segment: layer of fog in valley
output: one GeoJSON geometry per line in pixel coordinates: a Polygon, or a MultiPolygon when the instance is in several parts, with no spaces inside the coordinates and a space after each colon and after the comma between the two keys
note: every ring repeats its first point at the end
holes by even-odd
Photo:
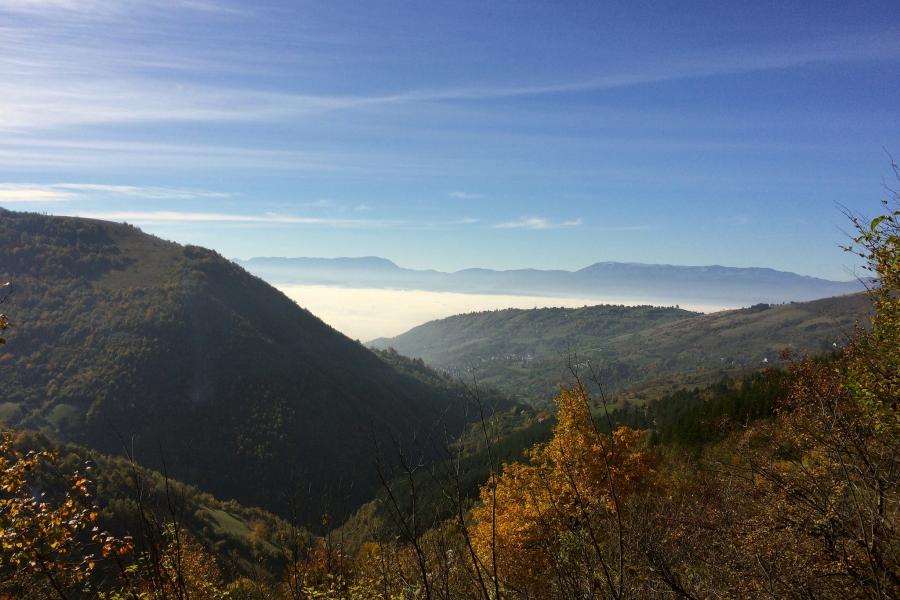
{"type": "Polygon", "coordinates": [[[649,305],[669,306],[677,304],[686,309],[707,312],[739,307],[719,304],[672,302],[665,299],[645,299],[606,297],[587,298],[498,294],[470,294],[451,292],[336,287],[332,286],[280,284],[278,289],[333,327],[351,338],[367,341],[380,337],[396,336],[424,322],[466,312],[512,308],[561,307],[577,307],[600,304],[649,305]]]}

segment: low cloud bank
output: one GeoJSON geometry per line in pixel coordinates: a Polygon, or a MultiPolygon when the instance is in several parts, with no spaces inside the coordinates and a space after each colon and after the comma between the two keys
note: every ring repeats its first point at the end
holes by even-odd
{"type": "MultiPolygon", "coordinates": [[[[352,338],[367,341],[380,337],[393,337],[425,322],[461,313],[510,308],[573,307],[601,304],[615,304],[636,305],[646,304],[671,305],[676,303],[664,300],[612,298],[584,298],[481,294],[364,288],[351,288],[311,285],[277,285],[278,289],[333,327],[352,338]]],[[[681,308],[709,312],[735,307],[731,306],[702,304],[682,304],[681,308]]]]}

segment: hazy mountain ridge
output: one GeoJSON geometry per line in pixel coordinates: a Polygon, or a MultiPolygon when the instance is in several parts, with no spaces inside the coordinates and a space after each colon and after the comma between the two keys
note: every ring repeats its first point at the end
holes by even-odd
{"type": "Polygon", "coordinates": [[[335,285],[339,286],[411,289],[472,293],[498,293],[527,295],[597,297],[615,299],[644,300],[656,304],[717,302],[740,306],[762,302],[771,303],[812,300],[862,291],[864,287],[860,281],[834,281],[766,268],[710,266],[683,266],[658,264],[599,262],[575,271],[528,269],[500,270],[473,268],[452,272],[403,268],[386,259],[375,257],[349,258],[284,258],[259,257],[235,262],[272,283],[335,285]]]}
{"type": "Polygon", "coordinates": [[[426,323],[396,337],[374,340],[369,344],[378,348],[393,348],[405,355],[423,359],[428,364],[451,371],[475,371],[482,380],[519,399],[539,403],[549,401],[558,383],[570,381],[565,362],[571,354],[602,367],[610,389],[639,386],[671,377],[681,378],[690,373],[694,384],[779,362],[781,349],[816,355],[826,353],[845,342],[858,322],[865,324],[872,305],[867,295],[857,294],[801,303],[772,306],[760,305],[747,309],[700,314],[674,308],[601,306],[572,309],[515,309],[464,314],[426,323]]]}

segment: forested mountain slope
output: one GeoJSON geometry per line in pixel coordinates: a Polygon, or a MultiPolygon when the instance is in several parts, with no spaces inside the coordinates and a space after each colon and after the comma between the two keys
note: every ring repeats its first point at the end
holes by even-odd
{"type": "Polygon", "coordinates": [[[124,458],[110,456],[73,444],[56,445],[40,434],[29,432],[9,432],[15,448],[23,452],[52,452],[57,459],[38,472],[34,485],[53,498],[65,490],[73,473],[80,472],[88,475],[90,482],[88,490],[98,509],[98,525],[119,536],[132,535],[141,550],[152,532],[146,530],[165,523],[176,525],[205,548],[215,553],[230,577],[262,574],[266,577],[279,577],[296,546],[311,546],[316,538],[303,529],[262,509],[247,507],[233,501],[224,502],[194,487],[165,477],[160,473],[133,464],[124,458]]]}
{"type": "Polygon", "coordinates": [[[641,385],[662,378],[691,376],[690,384],[714,381],[722,376],[777,363],[781,351],[789,348],[801,353],[821,354],[841,345],[852,333],[857,320],[864,323],[871,308],[867,295],[858,294],[808,302],[773,306],[759,305],[748,309],[702,314],[671,308],[608,306],[493,311],[465,314],[425,323],[397,337],[374,340],[370,345],[381,348],[393,347],[402,354],[423,359],[428,364],[451,371],[474,371],[484,381],[517,398],[538,403],[551,399],[558,383],[570,381],[566,365],[568,356],[591,361],[601,368],[605,383],[612,389],[641,385]]]}
{"type": "Polygon", "coordinates": [[[343,336],[267,284],[209,250],[166,242],[123,224],[2,211],[0,215],[0,278],[14,282],[5,310],[14,317],[8,344],[0,353],[0,379],[3,383],[0,418],[11,426],[44,431],[61,440],[74,442],[117,455],[127,446],[143,465],[168,468],[170,474],[219,496],[316,521],[323,512],[344,512],[371,495],[376,482],[371,464],[372,434],[394,430],[401,440],[430,428],[438,418],[450,432],[463,426],[460,392],[398,371],[358,343],[343,336]]]}
{"type": "MultiPolygon", "coordinates": [[[[786,393],[787,371],[778,369],[765,369],[734,380],[724,379],[703,388],[681,389],[657,398],[641,406],[629,405],[613,409],[608,413],[598,406],[591,406],[597,427],[608,433],[610,425],[637,427],[649,432],[652,446],[662,445],[670,449],[702,446],[722,439],[751,421],[772,416],[775,401],[786,393]]],[[[448,487],[459,493],[459,498],[467,507],[475,504],[479,488],[489,479],[492,465],[496,467],[526,460],[529,450],[550,440],[557,422],[543,410],[537,418],[522,407],[520,425],[512,431],[499,431],[512,420],[509,412],[490,418],[487,423],[489,436],[484,443],[453,447],[449,452],[450,458],[414,474],[415,498],[423,522],[430,527],[451,516],[456,507],[445,495],[448,487]]],[[[397,528],[397,511],[408,513],[412,508],[413,495],[408,478],[399,477],[390,483],[398,505],[393,505],[385,491],[380,490],[375,500],[364,505],[343,524],[342,530],[349,544],[359,546],[364,540],[392,538],[402,534],[397,528]]],[[[482,435],[481,426],[476,425],[470,433],[476,437],[482,435]]]]}

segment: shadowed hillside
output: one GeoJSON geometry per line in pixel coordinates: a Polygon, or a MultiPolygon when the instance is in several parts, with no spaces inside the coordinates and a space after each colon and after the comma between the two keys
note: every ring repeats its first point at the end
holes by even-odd
{"type": "Polygon", "coordinates": [[[262,573],[267,577],[280,575],[289,559],[293,544],[309,545],[316,539],[304,530],[262,509],[247,507],[233,501],[223,502],[211,495],[192,486],[166,478],[160,473],[134,465],[123,458],[111,457],[74,444],[54,445],[42,435],[28,432],[10,433],[16,448],[26,452],[52,451],[56,457],[51,467],[40,470],[36,483],[47,495],[54,496],[66,488],[68,474],[85,469],[91,479],[90,490],[97,503],[99,523],[119,535],[133,534],[138,544],[144,544],[147,527],[162,523],[175,523],[204,547],[214,552],[232,577],[262,573]]]}
{"type": "Polygon", "coordinates": [[[0,379],[5,383],[0,418],[11,426],[45,431],[54,437],[118,455],[127,446],[142,464],[157,468],[165,462],[170,474],[221,496],[286,514],[296,511],[311,522],[324,512],[342,513],[370,495],[376,483],[369,459],[373,432],[395,431],[400,438],[428,430],[438,418],[452,432],[460,429],[464,421],[461,392],[400,372],[357,343],[341,335],[270,286],[209,250],[166,242],[126,225],[3,211],[0,215],[0,277],[14,282],[7,308],[15,317],[0,364],[0,379]]]}

